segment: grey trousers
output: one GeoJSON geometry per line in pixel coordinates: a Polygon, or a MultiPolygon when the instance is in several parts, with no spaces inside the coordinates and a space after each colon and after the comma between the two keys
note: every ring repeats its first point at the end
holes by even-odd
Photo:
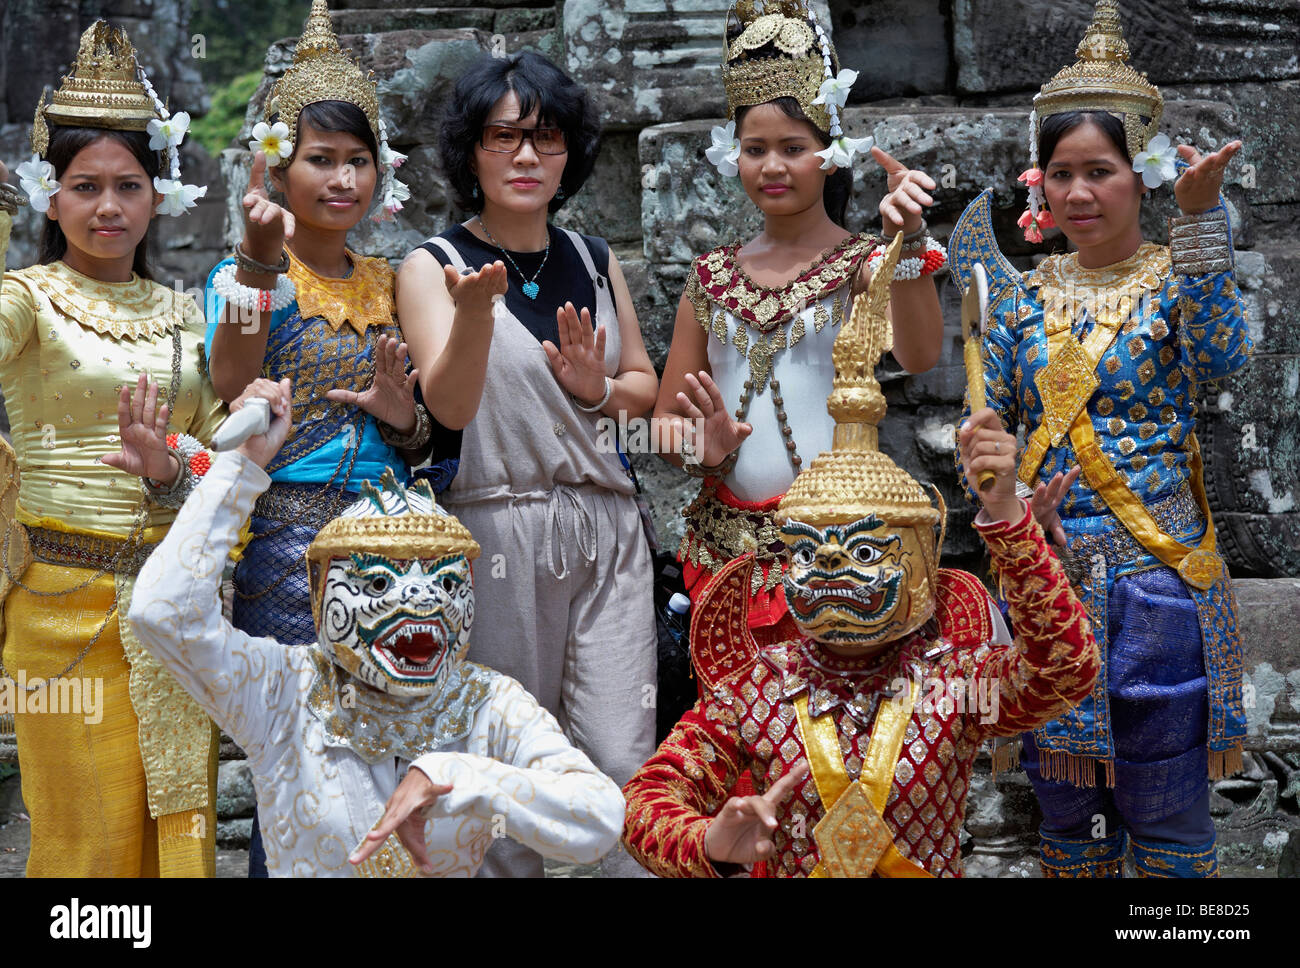
{"type": "MultiPolygon", "coordinates": [[[[557,720],[575,746],[621,787],[654,752],[656,645],[651,559],[634,498],[601,488],[557,486],[554,490],[509,499],[460,504],[449,498],[446,505],[472,533],[483,549],[473,568],[475,607],[468,658],[517,679],[557,720]]],[[[479,876],[542,876],[542,857],[506,837],[494,841],[479,876]]],[[[605,876],[645,876],[646,872],[619,846],[601,862],[605,876]]]]}

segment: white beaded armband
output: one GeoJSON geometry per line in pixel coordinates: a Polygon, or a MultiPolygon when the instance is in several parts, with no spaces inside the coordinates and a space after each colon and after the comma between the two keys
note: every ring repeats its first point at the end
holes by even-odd
{"type": "Polygon", "coordinates": [[[235,264],[230,264],[218,271],[212,282],[213,291],[225,299],[231,305],[240,309],[259,312],[273,312],[286,308],[296,299],[296,288],[292,280],[286,275],[279,275],[273,290],[263,290],[243,285],[234,278],[237,270],[235,264]]]}
{"type": "MultiPolygon", "coordinates": [[[[911,281],[932,273],[943,267],[947,261],[947,253],[945,247],[927,234],[924,239],[924,250],[921,255],[900,259],[896,266],[893,277],[895,281],[911,281]]],[[[884,259],[884,246],[877,246],[867,258],[867,263],[874,273],[876,266],[884,259]]]]}

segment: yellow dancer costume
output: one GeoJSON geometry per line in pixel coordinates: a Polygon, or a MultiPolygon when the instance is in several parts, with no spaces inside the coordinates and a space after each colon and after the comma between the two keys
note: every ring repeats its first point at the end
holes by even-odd
{"type": "MultiPolygon", "coordinates": [[[[0,378],[13,431],[18,493],[13,517],[0,516],[5,557],[0,593],[5,592],[2,659],[14,683],[0,690],[0,699],[14,704],[23,797],[33,824],[28,876],[212,876],[214,871],[216,735],[206,715],[141,646],[125,621],[135,575],[176,514],[145,495],[140,480],[97,461],[117,449],[119,388],[148,372],[171,407],[170,428],[206,440],[223,415],[200,359],[204,324],[194,300],[135,275],[125,283],[102,283],[57,262],[4,274],[0,302],[0,378]]],[[[47,147],[49,126],[93,125],[135,131],[167,116],[143,78],[127,36],[101,21],[83,34],[77,63],[49,104],[39,106],[32,141],[39,155],[47,147]]],[[[13,196],[0,193],[0,270],[9,244],[13,196]]],[[[207,459],[200,451],[187,462],[168,503],[175,504],[207,459]]],[[[198,449],[182,441],[180,451],[198,449]]]]}

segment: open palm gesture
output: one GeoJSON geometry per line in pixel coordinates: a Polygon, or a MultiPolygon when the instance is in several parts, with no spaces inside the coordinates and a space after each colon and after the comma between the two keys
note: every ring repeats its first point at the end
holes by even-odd
{"type": "Polygon", "coordinates": [[[692,453],[704,467],[718,467],[753,431],[752,425],[733,420],[727,410],[719,388],[707,372],[701,371],[697,374],[686,373],[684,378],[691,393],[679,392],[676,398],[681,414],[692,422],[683,425],[684,453],[692,453]]]}
{"type": "Polygon", "coordinates": [[[129,385],[123,385],[119,395],[118,410],[120,451],[101,456],[101,462],[129,474],[166,483],[174,482],[180,469],[176,461],[170,456],[166,441],[169,412],[167,403],[158,406],[159,385],[140,374],[133,393],[129,385]]]}
{"type": "Polygon", "coordinates": [[[590,405],[604,398],[606,373],[604,359],[606,343],[606,332],[603,326],[593,331],[590,313],[585,307],[578,313],[569,301],[557,311],[560,344],[559,348],[549,341],[544,341],[542,345],[558,382],[569,394],[585,405],[590,405]]]}
{"type": "Polygon", "coordinates": [[[1179,145],[1178,154],[1190,165],[1175,182],[1174,191],[1180,210],[1187,215],[1198,214],[1209,210],[1217,205],[1226,168],[1230,160],[1242,147],[1242,142],[1236,139],[1219,150],[1203,156],[1189,145],[1179,145]]]}
{"type": "Polygon", "coordinates": [[[326,394],[327,399],[356,406],[394,428],[398,433],[409,434],[416,424],[414,388],[418,380],[418,370],[406,372],[407,344],[387,335],[380,337],[376,347],[374,376],[370,387],[360,393],[340,388],[329,390],[326,394]]]}

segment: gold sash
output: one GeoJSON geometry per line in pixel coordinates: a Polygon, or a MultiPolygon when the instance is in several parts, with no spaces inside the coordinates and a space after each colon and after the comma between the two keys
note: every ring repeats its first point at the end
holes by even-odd
{"type": "Polygon", "coordinates": [[[1100,494],[1111,511],[1142,546],[1167,566],[1177,570],[1187,584],[1204,591],[1225,575],[1224,564],[1215,549],[1215,532],[1204,487],[1200,449],[1194,433],[1189,437],[1191,488],[1206,519],[1206,530],[1198,546],[1188,546],[1165,534],[1142,500],[1134,493],[1100,447],[1086,404],[1100,384],[1096,369],[1132,308],[1123,296],[1118,313],[1098,313],[1095,326],[1081,344],[1071,336],[1069,311],[1063,307],[1050,322],[1045,320],[1050,361],[1035,380],[1042,401],[1044,417],[1027,442],[1018,470],[1019,479],[1032,488],[1049,446],[1059,446],[1067,433],[1074,447],[1084,480],[1100,494]]]}
{"type": "Polygon", "coordinates": [[[821,858],[811,877],[868,877],[873,871],[887,877],[932,877],[930,873],[901,854],[893,842],[892,834],[882,816],[893,781],[895,768],[918,692],[918,683],[912,682],[908,693],[897,701],[883,702],[879,707],[859,783],[850,781],[841,753],[832,710],[814,720],[809,714],[807,694],[799,695],[794,701],[810,769],[826,813],[813,831],[821,858]]]}

